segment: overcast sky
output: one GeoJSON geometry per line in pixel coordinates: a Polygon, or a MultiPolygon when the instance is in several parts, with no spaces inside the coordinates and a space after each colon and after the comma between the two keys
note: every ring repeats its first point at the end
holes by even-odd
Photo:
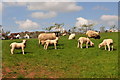
{"type": "Polygon", "coordinates": [[[100,28],[98,27],[104,26],[107,28],[108,28],[112,25],[117,25],[118,13],[118,2],[30,2],[32,3],[24,2],[4,2],[3,5],[2,25],[3,25],[5,30],[9,30],[12,32],[19,32],[28,30],[31,31],[38,31],[46,27],[52,26],[55,23],[63,23],[65,24],[64,28],[66,29],[70,29],[71,27],[75,26],[79,27],[80,25],[85,24],[93,23],[95,24],[94,28],[97,30],[100,28]]]}

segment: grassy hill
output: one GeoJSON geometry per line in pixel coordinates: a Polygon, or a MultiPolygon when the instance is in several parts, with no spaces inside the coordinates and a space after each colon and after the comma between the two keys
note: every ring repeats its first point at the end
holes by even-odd
{"type": "Polygon", "coordinates": [[[87,49],[84,47],[83,49],[77,48],[77,39],[81,36],[87,36],[83,34],[81,34],[76,36],[76,39],[72,40],[68,40],[68,36],[61,37],[58,44],[57,48],[59,49],[55,50],[54,47],[55,46],[50,46],[48,50],[44,50],[42,45],[38,46],[38,39],[29,39],[27,42],[27,46],[25,49],[25,55],[22,55],[21,50],[15,50],[14,54],[12,56],[10,53],[10,46],[9,48],[10,43],[16,41],[16,42],[20,42],[23,40],[3,40],[2,43],[2,56],[3,64],[2,62],[3,70],[3,77],[6,78],[116,78],[118,74],[118,33],[101,33],[101,39],[91,39],[95,44],[95,46],[94,47],[90,47],[87,49]],[[98,46],[99,43],[106,38],[112,38],[114,41],[114,51],[105,51],[104,48],[99,49],[98,46]]]}

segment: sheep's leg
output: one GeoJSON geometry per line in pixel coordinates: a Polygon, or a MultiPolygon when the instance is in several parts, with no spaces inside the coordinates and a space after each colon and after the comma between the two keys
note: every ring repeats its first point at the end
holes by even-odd
{"type": "Polygon", "coordinates": [[[78,42],[77,48],[81,47],[80,46],[80,42],[78,42]]]}
{"type": "Polygon", "coordinates": [[[111,46],[112,48],[112,52],[113,50],[113,45],[111,46]]]}
{"type": "Polygon", "coordinates": [[[81,43],[80,45],[82,50],[82,44],[84,43],[81,43]]]}
{"type": "Polygon", "coordinates": [[[12,55],[14,50],[14,49],[12,47],[11,52],[12,55]]]}
{"type": "Polygon", "coordinates": [[[110,51],[110,46],[111,45],[107,44],[108,48],[108,51],[110,51]]]}
{"type": "Polygon", "coordinates": [[[86,48],[88,48],[88,43],[86,43],[86,48]]]}
{"type": "Polygon", "coordinates": [[[44,47],[44,49],[47,49],[47,44],[45,44],[44,47]]]}
{"type": "Polygon", "coordinates": [[[106,44],[105,46],[105,51],[106,49],[106,44]]]}
{"type": "Polygon", "coordinates": [[[22,47],[22,50],[24,56],[24,47],[22,47]]]}
{"type": "Polygon", "coordinates": [[[46,44],[46,49],[48,49],[49,44],[46,44]]]}
{"type": "Polygon", "coordinates": [[[40,47],[40,42],[41,42],[39,39],[39,44],[38,44],[40,47]]]}
{"type": "Polygon", "coordinates": [[[45,47],[46,50],[48,46],[48,45],[46,42],[45,47]]]}
{"type": "Polygon", "coordinates": [[[54,43],[55,50],[56,48],[57,50],[56,46],[56,43],[54,43]]]}
{"type": "Polygon", "coordinates": [[[44,49],[46,49],[46,44],[44,44],[44,49]]]}

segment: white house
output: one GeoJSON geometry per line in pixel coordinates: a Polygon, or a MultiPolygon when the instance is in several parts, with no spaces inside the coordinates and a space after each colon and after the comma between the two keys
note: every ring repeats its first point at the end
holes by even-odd
{"type": "Polygon", "coordinates": [[[18,39],[20,39],[20,37],[21,39],[20,34],[16,35],[18,36],[14,36],[18,39]]]}
{"type": "Polygon", "coordinates": [[[29,39],[30,37],[27,33],[24,37],[24,38],[29,39]]]}

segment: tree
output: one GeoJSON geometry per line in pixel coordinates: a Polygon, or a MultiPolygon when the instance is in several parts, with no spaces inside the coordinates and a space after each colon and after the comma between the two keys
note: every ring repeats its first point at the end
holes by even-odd
{"type": "Polygon", "coordinates": [[[87,24],[89,25],[85,24],[81,26],[85,28],[86,28],[86,33],[89,27],[90,30],[93,25],[94,27],[94,24],[87,24]]]}
{"type": "Polygon", "coordinates": [[[56,29],[61,29],[64,25],[64,23],[60,24],[55,23],[54,26],[51,26],[44,29],[49,31],[53,29],[53,28],[56,29]]]}
{"type": "Polygon", "coordinates": [[[56,26],[51,26],[44,29],[50,31],[51,29],[55,27],[56,26]]]}
{"type": "Polygon", "coordinates": [[[105,32],[105,27],[103,26],[100,27],[100,32],[105,32]]]}
{"type": "Polygon", "coordinates": [[[76,32],[75,31],[77,27],[73,27],[71,28],[72,32],[76,32]]]}
{"type": "Polygon", "coordinates": [[[4,33],[4,31],[2,25],[0,25],[0,33],[4,33]]]}
{"type": "Polygon", "coordinates": [[[112,25],[110,28],[110,29],[115,30],[116,26],[117,25],[112,25]]]}
{"type": "Polygon", "coordinates": [[[57,28],[62,27],[64,26],[64,23],[60,24],[55,23],[55,25],[54,23],[55,27],[59,27],[57,28]]]}
{"type": "Polygon", "coordinates": [[[64,24],[65,23],[59,24],[55,23],[54,27],[55,26],[54,28],[57,29],[61,30],[63,28],[64,24]]]}

